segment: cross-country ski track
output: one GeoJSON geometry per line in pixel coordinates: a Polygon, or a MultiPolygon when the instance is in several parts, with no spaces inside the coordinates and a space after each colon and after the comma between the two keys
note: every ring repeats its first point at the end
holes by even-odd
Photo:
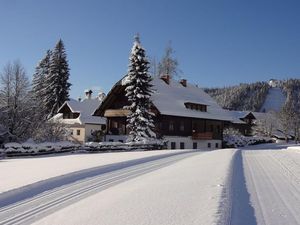
{"type": "Polygon", "coordinates": [[[241,149],[229,149],[209,151],[184,151],[158,155],[120,162],[103,166],[90,168],[37,182],[23,187],[19,187],[0,194],[0,225],[7,224],[62,224],[70,225],[79,224],[135,225],[152,224],[177,225],[181,224],[226,225],[300,225],[300,147],[288,148],[283,145],[270,144],[249,147],[241,149]]]}

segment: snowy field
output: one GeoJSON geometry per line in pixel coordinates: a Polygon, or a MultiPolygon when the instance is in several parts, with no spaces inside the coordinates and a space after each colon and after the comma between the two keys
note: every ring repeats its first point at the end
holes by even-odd
{"type": "Polygon", "coordinates": [[[208,152],[184,151],[167,151],[97,154],[93,155],[75,155],[28,159],[16,159],[0,161],[1,169],[1,180],[4,176],[3,171],[12,171],[16,175],[15,166],[24,165],[25,161],[30,160],[30,167],[34,168],[41,167],[39,172],[29,173],[31,177],[27,182],[18,183],[16,177],[9,186],[4,182],[6,188],[0,183],[1,190],[10,189],[10,191],[0,194],[0,224],[80,224],[135,225],[152,224],[175,225],[179,224],[232,225],[300,225],[300,146],[292,147],[270,144],[240,149],[217,150],[208,152]],[[45,164],[54,169],[60,165],[68,168],[52,174],[41,166],[45,164]],[[30,192],[23,186],[32,182],[30,192]],[[39,174],[46,172],[44,177],[39,174]],[[60,160],[67,162],[59,164],[60,160]]]}
{"type": "Polygon", "coordinates": [[[72,155],[68,154],[63,156],[60,155],[54,156],[39,157],[10,159],[0,160],[0,194],[6,191],[28,185],[36,182],[55,177],[74,172],[95,167],[103,166],[124,161],[159,155],[180,152],[179,151],[140,151],[121,153],[123,152],[109,153],[81,154],[76,154],[72,155]]]}

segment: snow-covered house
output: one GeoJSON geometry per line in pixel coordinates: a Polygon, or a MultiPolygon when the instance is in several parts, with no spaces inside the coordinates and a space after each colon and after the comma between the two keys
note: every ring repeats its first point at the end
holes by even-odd
{"type": "Polygon", "coordinates": [[[98,108],[102,101],[105,95],[101,92],[98,97],[92,98],[92,90],[86,90],[85,93],[86,97],[82,100],[80,99],[76,100],[72,99],[66,102],[59,108],[58,113],[53,119],[67,125],[70,130],[71,135],[70,136],[70,140],[82,143],[89,141],[96,141],[97,137],[101,132],[104,133],[106,126],[106,119],[102,117],[94,116],[92,115],[94,111],[98,108]]]}
{"type": "MultiPolygon", "coordinates": [[[[155,92],[151,97],[152,105],[151,110],[155,115],[155,131],[158,137],[162,137],[168,141],[168,148],[173,149],[177,148],[186,149],[209,148],[221,148],[222,144],[224,123],[231,120],[226,111],[221,108],[211,97],[198,87],[189,83],[185,80],[177,81],[169,78],[169,76],[165,76],[161,78],[155,76],[152,81],[153,88],[155,92]]],[[[129,132],[126,126],[126,117],[130,112],[122,107],[128,105],[127,98],[125,95],[125,88],[121,80],[115,84],[102,103],[95,112],[94,115],[107,118],[107,130],[106,141],[125,141],[129,132]]]]}
{"type": "Polygon", "coordinates": [[[231,127],[240,131],[240,133],[247,136],[252,135],[252,127],[254,124],[254,120],[255,122],[256,118],[253,113],[254,112],[248,111],[238,111],[231,110],[227,111],[232,118],[233,119],[229,122],[231,123],[227,123],[226,126],[231,127]]]}

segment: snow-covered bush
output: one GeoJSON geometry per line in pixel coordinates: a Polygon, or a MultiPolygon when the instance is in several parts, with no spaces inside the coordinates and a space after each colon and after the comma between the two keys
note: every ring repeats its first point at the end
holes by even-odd
{"type": "Polygon", "coordinates": [[[31,141],[23,143],[9,143],[5,144],[3,149],[1,151],[0,149],[1,152],[6,154],[7,155],[15,155],[20,154],[24,155],[29,154],[35,155],[33,154],[49,153],[53,152],[54,153],[64,152],[74,150],[81,146],[80,145],[72,143],[72,142],[65,141],[59,142],[53,142],[35,143],[31,141]]]}
{"type": "Polygon", "coordinates": [[[224,142],[226,147],[241,147],[250,145],[254,145],[258,144],[267,143],[273,142],[274,141],[270,138],[255,136],[245,136],[241,134],[238,130],[231,128],[226,128],[228,129],[224,129],[223,134],[224,142]]]}
{"type": "Polygon", "coordinates": [[[152,140],[145,140],[138,142],[129,142],[125,143],[119,142],[89,142],[85,144],[85,149],[89,151],[98,151],[123,150],[127,150],[125,151],[132,150],[155,150],[164,149],[167,143],[163,140],[158,140],[154,139],[152,140]]]}

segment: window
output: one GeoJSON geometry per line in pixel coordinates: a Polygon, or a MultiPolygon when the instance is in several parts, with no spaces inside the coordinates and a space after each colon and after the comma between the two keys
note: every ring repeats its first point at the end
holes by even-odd
{"type": "Polygon", "coordinates": [[[176,143],[175,142],[171,142],[171,149],[176,149],[176,143]]]}
{"type": "Polygon", "coordinates": [[[197,149],[197,142],[193,142],[193,149],[197,149]]]}
{"type": "Polygon", "coordinates": [[[114,142],[114,140],[113,139],[109,139],[109,142],[114,142]]]}
{"type": "Polygon", "coordinates": [[[184,142],[180,142],[180,149],[184,149],[185,147],[185,146],[184,142]]]}
{"type": "Polygon", "coordinates": [[[78,136],[80,135],[80,130],[79,129],[76,131],[78,136]]]}
{"type": "Polygon", "coordinates": [[[208,148],[211,148],[211,143],[208,143],[208,148]]]}
{"type": "Polygon", "coordinates": [[[123,143],[123,140],[119,140],[119,142],[123,143]]]}
{"type": "Polygon", "coordinates": [[[169,123],[169,131],[174,131],[174,123],[175,122],[171,121],[169,123]]]}
{"type": "Polygon", "coordinates": [[[185,126],[184,121],[181,121],[180,124],[180,131],[184,132],[183,131],[185,130],[185,128],[184,124],[185,126]]]}
{"type": "Polygon", "coordinates": [[[219,144],[217,142],[215,145],[216,148],[219,148],[219,144]]]}
{"type": "Polygon", "coordinates": [[[203,112],[207,112],[207,105],[196,103],[187,102],[185,103],[184,103],[186,108],[188,109],[195,110],[203,112]]]}
{"type": "Polygon", "coordinates": [[[213,132],[214,130],[214,126],[212,125],[210,125],[210,131],[213,132]]]}
{"type": "Polygon", "coordinates": [[[72,130],[71,128],[70,133],[72,136],[74,132],[73,133],[73,129],[72,130]]]}
{"type": "Polygon", "coordinates": [[[114,121],[112,123],[112,128],[118,128],[118,122],[114,121]]]}

